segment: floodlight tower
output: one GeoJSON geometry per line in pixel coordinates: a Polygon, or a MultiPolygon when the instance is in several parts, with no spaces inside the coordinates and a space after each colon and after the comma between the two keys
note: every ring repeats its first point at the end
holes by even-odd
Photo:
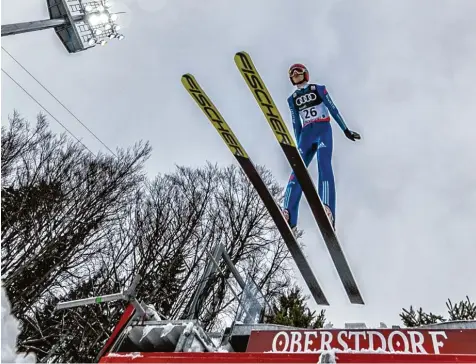
{"type": "Polygon", "coordinates": [[[111,5],[109,0],[94,0],[90,1],[76,0],[46,0],[49,12],[50,19],[21,23],[1,25],[1,37],[11,35],[53,28],[63,44],[69,53],[73,53],[80,52],[98,45],[105,45],[109,40],[113,39],[124,40],[124,35],[118,33],[120,26],[116,23],[119,13],[112,13],[110,10],[111,5]]]}

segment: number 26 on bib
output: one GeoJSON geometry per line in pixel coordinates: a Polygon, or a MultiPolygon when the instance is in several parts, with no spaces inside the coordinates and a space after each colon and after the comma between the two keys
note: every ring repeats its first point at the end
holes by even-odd
{"type": "Polygon", "coordinates": [[[300,113],[302,118],[303,118],[304,123],[307,123],[313,121],[325,121],[328,119],[328,115],[320,108],[315,106],[313,106],[302,110],[300,113]]]}

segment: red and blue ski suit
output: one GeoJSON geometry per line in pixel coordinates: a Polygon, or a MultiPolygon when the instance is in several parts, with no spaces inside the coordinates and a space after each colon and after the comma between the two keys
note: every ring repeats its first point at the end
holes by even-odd
{"type": "MultiPolygon", "coordinates": [[[[329,112],[344,132],[347,128],[345,122],[330,97],[324,85],[308,84],[303,88],[297,89],[288,99],[288,104],[291,112],[294,131],[299,151],[304,162],[308,167],[317,151],[318,177],[318,193],[323,203],[332,213],[332,220],[335,224],[336,199],[334,177],[332,165],[333,138],[329,112]]],[[[299,204],[302,194],[302,189],[292,172],[285,192],[284,209],[288,210],[290,227],[297,226],[299,204]]]]}

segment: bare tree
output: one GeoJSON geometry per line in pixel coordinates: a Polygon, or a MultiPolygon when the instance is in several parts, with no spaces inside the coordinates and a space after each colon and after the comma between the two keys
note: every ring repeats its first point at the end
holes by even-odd
{"type": "MultiPolygon", "coordinates": [[[[54,362],[69,363],[92,362],[98,354],[125,308],[125,303],[121,301],[111,302],[99,305],[80,307],[70,310],[54,310],[60,298],[48,295],[41,307],[34,307],[22,318],[22,331],[19,337],[19,349],[35,353],[40,362],[54,362]]],[[[98,270],[95,274],[82,282],[67,293],[60,297],[62,301],[78,299],[93,295],[100,295],[102,290],[109,292],[118,292],[123,288],[116,282],[108,280],[103,268],[98,270]]]]}
{"type": "MultiPolygon", "coordinates": [[[[267,296],[278,296],[281,288],[289,284],[291,273],[288,263],[290,255],[265,207],[241,170],[234,166],[223,168],[208,164],[202,168],[177,167],[175,173],[159,176],[142,191],[129,223],[121,241],[132,241],[135,247],[127,269],[130,274],[139,273],[144,279],[140,289],[141,297],[149,302],[153,302],[161,314],[170,318],[180,318],[184,314],[201,278],[209,258],[208,254],[216,243],[224,244],[235,265],[244,273],[251,276],[267,296]]],[[[225,265],[221,263],[220,272],[208,281],[201,298],[202,308],[196,317],[202,320],[207,327],[220,326],[223,316],[232,315],[237,305],[233,291],[240,294],[241,288],[236,285],[225,265]]],[[[273,180],[270,172],[261,167],[261,171],[274,194],[278,195],[283,191],[273,180]]]]}
{"type": "MultiPolygon", "coordinates": [[[[24,324],[19,346],[26,351],[34,351],[39,359],[66,362],[90,362],[111,331],[123,306],[119,303],[110,303],[105,306],[88,306],[58,313],[53,310],[58,300],[74,299],[120,291],[130,283],[135,274],[140,273],[143,278],[138,290],[140,299],[154,305],[161,315],[171,318],[180,318],[186,310],[201,278],[209,258],[207,253],[218,243],[223,244],[238,270],[253,279],[269,300],[276,300],[291,280],[289,253],[264,205],[246,177],[237,166],[220,167],[210,164],[200,168],[177,167],[173,173],[161,175],[150,181],[144,177],[143,164],[150,154],[150,145],[140,143],[129,149],[117,151],[118,157],[94,156],[64,135],[58,136],[49,131],[45,118],[41,114],[33,128],[15,112],[8,127],[2,130],[2,275],[14,312],[24,324]]],[[[223,321],[233,316],[237,306],[235,295],[241,291],[224,264],[220,261],[220,269],[206,284],[200,299],[201,305],[196,313],[207,329],[223,328],[223,321]]],[[[263,166],[258,168],[275,197],[282,195],[282,189],[263,166]]]]}
{"type": "MultiPolygon", "coordinates": [[[[209,242],[210,246],[219,243],[224,245],[233,262],[244,275],[248,273],[261,288],[268,286],[264,293],[268,295],[277,292],[274,288],[285,285],[288,281],[290,273],[286,263],[290,256],[272,220],[260,198],[242,171],[233,165],[216,171],[219,183],[211,201],[208,211],[208,220],[214,222],[214,231],[209,242]]],[[[222,261],[219,271],[223,273],[208,281],[202,297],[204,311],[199,317],[206,328],[213,329],[222,328],[223,315],[230,317],[235,312],[237,303],[233,291],[238,294],[241,290],[234,280],[230,280],[231,273],[222,261]]],[[[270,172],[259,166],[260,172],[272,192],[277,196],[282,190],[272,177],[270,172]]]]}
{"type": "MultiPolygon", "coordinates": [[[[122,224],[119,246],[123,246],[126,241],[132,242],[134,250],[121,272],[128,271],[127,280],[138,272],[144,277],[139,290],[141,298],[155,306],[163,316],[171,318],[182,318],[200,281],[209,258],[208,254],[217,243],[223,244],[242,275],[248,274],[259,286],[268,299],[279,296],[281,289],[289,284],[291,275],[289,263],[290,255],[263,203],[242,171],[234,166],[222,168],[208,164],[202,168],[177,167],[174,173],[158,176],[137,195],[136,207],[131,210],[129,221],[122,224]]],[[[195,314],[207,328],[219,328],[224,318],[232,316],[238,306],[233,293],[240,293],[241,289],[232,278],[225,265],[221,261],[219,273],[208,280],[201,298],[201,310],[195,314]]],[[[269,171],[261,167],[261,173],[276,196],[282,194],[282,189],[273,179],[269,171]]]]}
{"type": "Polygon", "coordinates": [[[117,224],[118,213],[129,203],[130,195],[144,178],[141,168],[151,151],[148,145],[139,144],[126,151],[118,150],[118,158],[102,156],[93,156],[80,145],[71,141],[64,135],[56,136],[48,130],[45,118],[40,115],[36,127],[31,131],[29,124],[14,114],[8,128],[2,128],[2,276],[15,314],[23,314],[47,292],[56,292],[60,289],[67,289],[83,279],[85,273],[95,271],[96,260],[107,246],[105,236],[109,225],[117,224]]]}

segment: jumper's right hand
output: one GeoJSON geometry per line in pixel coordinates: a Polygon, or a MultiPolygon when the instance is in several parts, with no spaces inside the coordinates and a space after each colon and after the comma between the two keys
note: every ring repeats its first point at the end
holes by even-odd
{"type": "Polygon", "coordinates": [[[349,139],[353,141],[358,140],[362,139],[361,138],[360,134],[354,131],[349,130],[351,129],[346,129],[344,132],[345,136],[349,139]]]}

